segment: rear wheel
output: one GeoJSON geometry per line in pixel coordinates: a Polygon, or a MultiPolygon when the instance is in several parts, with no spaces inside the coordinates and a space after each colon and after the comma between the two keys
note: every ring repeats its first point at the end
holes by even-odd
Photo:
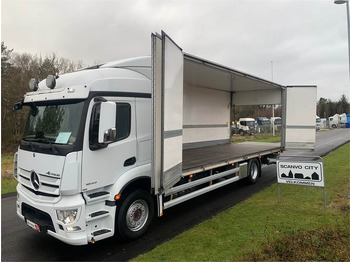
{"type": "Polygon", "coordinates": [[[137,190],[130,194],[123,202],[118,213],[118,218],[117,223],[119,233],[122,238],[131,240],[136,239],[142,236],[146,232],[152,221],[154,210],[154,205],[153,200],[149,193],[145,191],[141,190],[137,190]]]}
{"type": "Polygon", "coordinates": [[[248,165],[248,173],[247,180],[248,184],[255,184],[257,181],[258,177],[262,176],[261,175],[261,168],[260,161],[256,158],[249,160],[248,165]]]}

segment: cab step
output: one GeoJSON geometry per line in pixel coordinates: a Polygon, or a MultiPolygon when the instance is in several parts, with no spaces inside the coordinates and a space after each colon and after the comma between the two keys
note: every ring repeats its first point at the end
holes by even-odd
{"type": "Polygon", "coordinates": [[[109,211],[103,210],[99,210],[101,211],[94,212],[88,215],[88,217],[86,217],[86,222],[95,220],[100,219],[109,215],[109,211]]]}
{"type": "Polygon", "coordinates": [[[97,236],[103,235],[104,234],[109,233],[112,231],[108,229],[102,229],[97,231],[96,231],[92,233],[92,236],[96,237],[97,236]]]}
{"type": "Polygon", "coordinates": [[[92,193],[87,195],[87,194],[84,193],[85,199],[87,205],[94,204],[94,203],[104,201],[110,198],[110,192],[104,191],[100,191],[98,192],[92,193]]]}

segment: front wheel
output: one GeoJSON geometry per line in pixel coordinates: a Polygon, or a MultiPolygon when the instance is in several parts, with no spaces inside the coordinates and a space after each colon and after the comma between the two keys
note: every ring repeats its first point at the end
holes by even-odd
{"type": "Polygon", "coordinates": [[[247,180],[248,184],[255,184],[257,181],[258,177],[262,176],[261,175],[261,168],[260,161],[256,158],[249,160],[248,165],[248,173],[247,180]]]}
{"type": "Polygon", "coordinates": [[[131,240],[136,239],[142,236],[146,232],[152,221],[154,210],[154,205],[152,197],[147,192],[142,190],[138,190],[131,193],[123,202],[119,210],[117,223],[119,233],[122,238],[131,240]]]}

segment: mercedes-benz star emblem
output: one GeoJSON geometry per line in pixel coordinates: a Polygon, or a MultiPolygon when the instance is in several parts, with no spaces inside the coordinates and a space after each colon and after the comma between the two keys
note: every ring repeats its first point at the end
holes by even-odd
{"type": "Polygon", "coordinates": [[[38,175],[33,171],[31,173],[31,182],[35,189],[38,190],[39,186],[40,186],[39,179],[38,175]]]}

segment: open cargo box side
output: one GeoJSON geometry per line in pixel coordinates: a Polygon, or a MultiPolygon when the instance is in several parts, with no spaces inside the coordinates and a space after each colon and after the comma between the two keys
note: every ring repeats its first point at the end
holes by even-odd
{"type": "MultiPolygon", "coordinates": [[[[161,35],[152,35],[152,98],[153,102],[152,115],[153,119],[152,130],[153,139],[152,156],[152,171],[154,175],[151,183],[155,193],[159,195],[175,192],[173,187],[182,177],[191,173],[215,167],[223,166],[236,161],[245,160],[265,154],[270,154],[289,149],[312,150],[315,142],[315,130],[311,131],[312,124],[311,119],[315,120],[316,100],[316,87],[305,88],[286,87],[188,54],[184,54],[181,49],[163,31],[161,35]],[[249,150],[230,144],[231,107],[238,105],[262,105],[260,104],[283,105],[283,125],[281,145],[270,145],[268,149],[264,150],[262,145],[256,144],[249,150]],[[199,149],[205,156],[200,165],[194,164],[195,149],[199,149]],[[221,159],[209,156],[215,153],[217,149],[222,155],[221,159]],[[300,130],[309,132],[302,132],[301,137],[297,137],[300,130]],[[298,98],[304,105],[299,108],[298,98]],[[306,120],[301,121],[301,117],[306,120]]],[[[177,202],[172,200],[173,205],[177,202]]],[[[169,203],[166,207],[170,207],[169,203]]]]}

